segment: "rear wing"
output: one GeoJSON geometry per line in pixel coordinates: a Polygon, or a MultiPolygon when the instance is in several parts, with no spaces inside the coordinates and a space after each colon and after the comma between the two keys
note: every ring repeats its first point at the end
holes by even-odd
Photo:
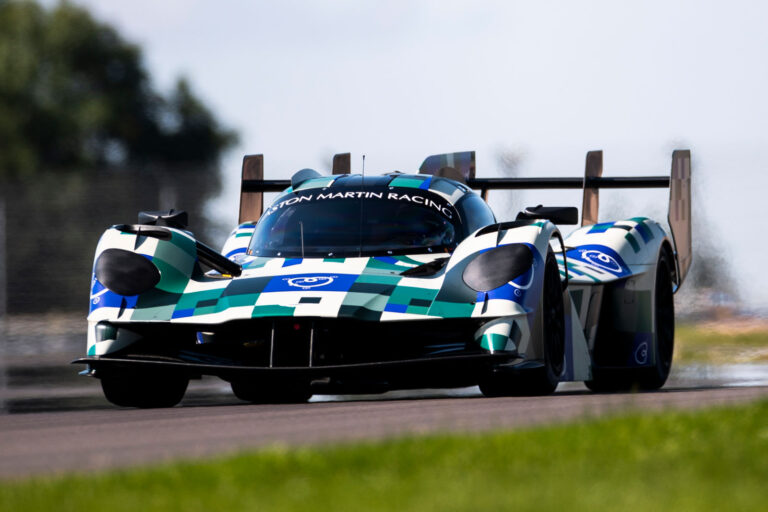
{"type": "MultiPolygon", "coordinates": [[[[475,151],[469,151],[429,156],[421,165],[419,173],[446,177],[462,182],[481,193],[485,201],[490,190],[557,189],[583,189],[582,226],[596,224],[598,220],[599,206],[599,188],[670,188],[668,218],[674,244],[677,286],[681,285],[687,274],[692,261],[691,212],[691,156],[689,150],[674,150],[672,157],[671,176],[619,177],[602,177],[603,163],[603,151],[591,151],[587,153],[584,177],[514,178],[475,178],[475,151]]],[[[281,192],[291,185],[291,180],[263,180],[263,155],[246,155],[243,160],[239,222],[257,222],[263,211],[263,192],[281,192]]],[[[332,174],[346,174],[350,172],[350,153],[334,154],[332,174]]]]}

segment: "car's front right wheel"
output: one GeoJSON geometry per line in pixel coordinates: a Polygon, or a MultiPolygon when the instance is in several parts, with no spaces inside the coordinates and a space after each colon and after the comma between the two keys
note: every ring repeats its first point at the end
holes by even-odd
{"type": "Polygon", "coordinates": [[[584,383],[590,390],[597,392],[622,392],[634,390],[656,390],[661,388],[665,383],[671,371],[674,348],[674,332],[675,328],[673,290],[671,270],[674,264],[671,256],[664,250],[659,256],[657,263],[653,296],[654,318],[653,349],[654,363],[648,367],[632,368],[610,369],[598,368],[593,370],[593,379],[584,383]]]}
{"type": "Polygon", "coordinates": [[[231,380],[231,388],[236,397],[245,401],[257,404],[301,403],[308,402],[312,395],[308,384],[289,382],[267,382],[248,380],[231,380]]]}

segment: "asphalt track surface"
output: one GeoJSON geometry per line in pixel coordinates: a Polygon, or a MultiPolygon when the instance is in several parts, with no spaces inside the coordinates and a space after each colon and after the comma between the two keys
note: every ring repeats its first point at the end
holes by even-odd
{"type": "MultiPolygon", "coordinates": [[[[684,375],[673,379],[662,391],[650,393],[593,394],[577,383],[562,385],[554,395],[543,397],[483,398],[475,388],[447,391],[428,390],[404,393],[390,393],[376,397],[316,397],[312,403],[293,405],[251,405],[237,400],[219,380],[211,379],[193,384],[181,405],[170,409],[138,410],[112,407],[100,395],[98,383],[92,380],[74,387],[62,384],[57,387],[19,389],[6,391],[0,421],[0,478],[11,479],[75,471],[85,472],[141,465],[176,459],[192,459],[236,452],[275,444],[300,445],[379,439],[438,432],[478,432],[560,422],[634,410],[676,410],[745,402],[768,397],[768,387],[764,380],[752,380],[745,383],[721,378],[693,379],[684,375]]],[[[757,370],[764,375],[765,367],[757,370]]]]}

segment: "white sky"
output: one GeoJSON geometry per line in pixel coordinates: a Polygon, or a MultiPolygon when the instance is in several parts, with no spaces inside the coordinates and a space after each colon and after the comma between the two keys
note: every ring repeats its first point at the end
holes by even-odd
{"type": "MultiPolygon", "coordinates": [[[[502,148],[522,154],[520,175],[582,175],[586,150],[605,149],[605,175],[667,173],[673,148],[691,148],[697,189],[693,215],[705,215],[712,225],[693,237],[711,237],[732,268],[746,301],[762,309],[768,308],[768,292],[761,268],[766,248],[761,219],[768,158],[768,4],[763,2],[649,1],[644,2],[388,1],[306,1],[78,0],[99,18],[113,24],[130,40],[142,45],[147,66],[160,90],[169,90],[180,73],[190,78],[193,88],[227,125],[239,131],[242,143],[224,159],[224,195],[212,205],[212,214],[234,225],[240,162],[244,153],[264,153],[267,178],[286,178],[303,166],[324,170],[334,152],[352,151],[354,170],[366,152],[366,171],[414,170],[428,154],[473,149],[478,152],[478,176],[499,176],[497,154],[502,148]]],[[[603,206],[620,213],[664,215],[666,196],[660,192],[628,201],[631,191],[604,194],[603,206]]],[[[501,193],[491,201],[500,217],[511,217],[510,197],[501,193]]],[[[553,203],[544,196],[528,194],[531,203],[553,203]]],[[[580,206],[577,196],[566,201],[580,206]]]]}

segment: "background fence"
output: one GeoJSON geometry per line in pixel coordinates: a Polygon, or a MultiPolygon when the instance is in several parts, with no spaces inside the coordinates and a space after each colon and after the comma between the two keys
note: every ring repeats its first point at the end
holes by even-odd
{"type": "MultiPolygon", "coordinates": [[[[101,233],[112,224],[135,223],[140,210],[184,209],[189,213],[190,223],[189,229],[199,235],[214,232],[214,224],[205,213],[206,201],[219,193],[219,172],[214,169],[157,169],[152,171],[133,172],[128,170],[86,174],[49,172],[36,176],[34,180],[3,183],[1,192],[5,213],[5,228],[0,221],[0,261],[3,244],[5,248],[6,309],[9,314],[36,313],[58,310],[73,311],[87,311],[93,254],[101,233]]],[[[227,227],[221,226],[220,238],[224,238],[227,227]]],[[[201,236],[203,240],[218,244],[221,240],[211,240],[201,236]]]]}

